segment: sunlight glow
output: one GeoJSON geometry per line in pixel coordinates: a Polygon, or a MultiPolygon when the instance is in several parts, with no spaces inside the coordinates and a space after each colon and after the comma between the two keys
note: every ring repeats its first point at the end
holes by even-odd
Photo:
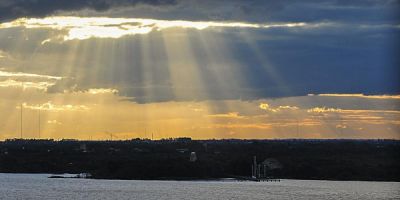
{"type": "Polygon", "coordinates": [[[281,23],[269,24],[240,22],[164,20],[136,18],[85,17],[61,17],[23,18],[0,24],[0,29],[10,39],[12,48],[0,51],[0,122],[6,125],[0,127],[0,139],[19,137],[21,126],[26,138],[35,137],[40,114],[42,137],[55,138],[106,139],[110,136],[103,132],[108,131],[120,139],[149,138],[153,133],[155,139],[174,137],[191,137],[195,139],[228,138],[375,138],[379,132],[381,138],[399,138],[398,130],[400,126],[399,95],[331,94],[313,94],[302,96],[279,98],[266,98],[256,95],[253,85],[265,80],[279,86],[276,90],[291,92],[278,65],[274,65],[270,56],[277,55],[272,52],[266,52],[258,38],[265,32],[256,29],[274,29],[271,33],[275,35],[275,27],[289,32],[306,31],[323,26],[338,25],[330,23],[281,23]],[[251,63],[240,57],[248,55],[248,59],[260,66],[253,71],[264,75],[262,80],[252,80],[251,63]],[[242,55],[226,33],[233,33],[247,53],[242,55]],[[23,127],[17,122],[23,122],[23,127]]]}
{"type": "Polygon", "coordinates": [[[11,72],[1,71],[0,69],[0,77],[16,77],[33,78],[41,78],[46,79],[61,80],[62,78],[63,77],[54,76],[42,75],[29,73],[17,72],[11,72]]]}
{"type": "MultiPolygon", "coordinates": [[[[9,22],[0,24],[0,28],[24,27],[27,28],[46,28],[60,30],[67,30],[68,34],[64,36],[63,41],[78,39],[78,40],[82,40],[94,37],[99,38],[119,38],[126,35],[145,34],[155,30],[160,31],[164,29],[175,28],[191,28],[200,30],[212,27],[231,28],[256,28],[260,29],[277,28],[283,28],[304,27],[309,24],[301,22],[297,23],[286,23],[264,24],[237,22],[225,22],[203,21],[166,20],[135,18],[118,18],[96,17],[78,17],[56,16],[55,17],[37,18],[22,18],[9,22]]],[[[313,27],[318,26],[314,24],[313,27]]],[[[43,42],[46,43],[47,39],[43,42]]]]}
{"type": "Polygon", "coordinates": [[[85,111],[90,109],[87,106],[83,105],[69,105],[71,104],[63,105],[59,105],[53,104],[50,100],[49,102],[39,105],[30,105],[26,103],[23,103],[22,106],[29,109],[35,110],[52,111],[56,112],[65,111],[85,111]]]}
{"type": "Polygon", "coordinates": [[[47,91],[48,88],[54,85],[55,85],[55,83],[42,81],[40,82],[21,81],[17,81],[8,79],[9,80],[1,81],[0,82],[0,87],[11,87],[15,88],[15,87],[24,89],[35,89],[45,91],[47,91]]]}
{"type": "Polygon", "coordinates": [[[118,93],[118,90],[109,88],[91,88],[93,89],[89,89],[88,92],[91,94],[105,94],[109,93],[114,94],[118,93]]]}

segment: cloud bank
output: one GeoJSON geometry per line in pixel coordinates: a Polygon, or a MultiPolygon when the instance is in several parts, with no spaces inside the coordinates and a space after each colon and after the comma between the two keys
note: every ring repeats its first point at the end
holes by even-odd
{"type": "Polygon", "coordinates": [[[134,6],[138,4],[146,4],[155,6],[170,5],[175,4],[175,0],[59,0],[55,1],[51,0],[2,0],[0,3],[0,21],[10,20],[22,17],[42,17],[54,14],[61,11],[77,11],[87,9],[98,11],[104,11],[113,8],[134,6]]]}

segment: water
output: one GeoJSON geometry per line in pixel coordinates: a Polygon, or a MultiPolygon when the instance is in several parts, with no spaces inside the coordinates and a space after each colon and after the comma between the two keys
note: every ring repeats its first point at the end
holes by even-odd
{"type": "Polygon", "coordinates": [[[400,199],[400,183],[389,182],[329,181],[293,180],[283,180],[280,182],[248,182],[226,181],[146,181],[104,180],[82,179],[49,179],[47,174],[0,174],[0,199],[31,199],[35,200],[60,199],[400,199]]]}

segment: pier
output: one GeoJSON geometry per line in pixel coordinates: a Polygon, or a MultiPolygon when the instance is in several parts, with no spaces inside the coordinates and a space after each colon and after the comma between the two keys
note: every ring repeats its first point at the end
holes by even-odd
{"type": "Polygon", "coordinates": [[[267,178],[257,178],[245,176],[233,176],[231,177],[238,181],[245,181],[262,182],[280,182],[281,180],[277,178],[265,177],[267,178]]]}

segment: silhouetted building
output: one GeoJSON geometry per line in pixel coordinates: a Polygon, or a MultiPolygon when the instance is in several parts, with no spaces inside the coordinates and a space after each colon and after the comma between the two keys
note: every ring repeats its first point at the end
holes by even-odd
{"type": "Polygon", "coordinates": [[[195,162],[197,159],[196,152],[191,152],[190,157],[190,162],[195,162]]]}

